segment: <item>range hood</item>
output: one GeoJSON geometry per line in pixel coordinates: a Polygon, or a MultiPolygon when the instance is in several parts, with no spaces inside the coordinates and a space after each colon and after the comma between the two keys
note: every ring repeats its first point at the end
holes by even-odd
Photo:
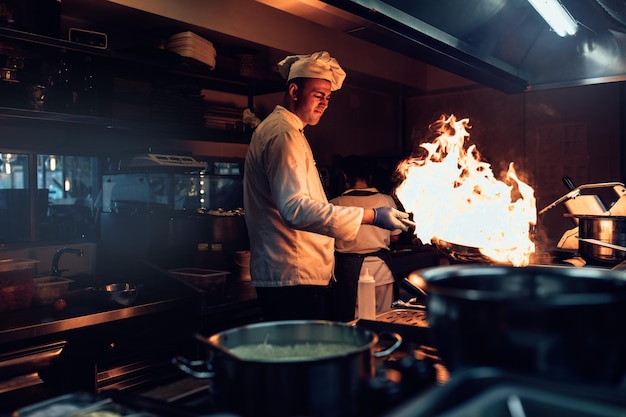
{"type": "Polygon", "coordinates": [[[321,0],[329,5],[358,16],[370,23],[350,31],[351,35],[424,62],[476,82],[508,93],[619,81],[626,80],[626,0],[565,0],[561,1],[580,25],[578,32],[574,37],[558,37],[526,0],[321,0]]]}
{"type": "Polygon", "coordinates": [[[112,165],[114,172],[168,172],[172,171],[181,172],[198,172],[207,170],[207,163],[196,160],[193,156],[187,155],[179,155],[149,152],[128,156],[123,156],[112,165]]]}

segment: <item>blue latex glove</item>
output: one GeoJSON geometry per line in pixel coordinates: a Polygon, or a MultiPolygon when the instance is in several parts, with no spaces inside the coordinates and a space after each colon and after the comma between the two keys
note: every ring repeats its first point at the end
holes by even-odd
{"type": "Polygon", "coordinates": [[[380,207],[374,209],[374,218],[373,225],[388,230],[395,230],[399,229],[405,232],[409,229],[410,226],[415,226],[415,223],[408,219],[409,214],[389,207],[380,207]]]}

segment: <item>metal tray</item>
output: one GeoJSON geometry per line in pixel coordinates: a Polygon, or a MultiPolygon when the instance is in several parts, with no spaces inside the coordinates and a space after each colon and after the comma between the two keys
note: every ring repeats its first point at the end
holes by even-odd
{"type": "Polygon", "coordinates": [[[398,333],[403,339],[405,345],[412,344],[433,346],[433,342],[430,333],[426,319],[426,314],[424,310],[418,309],[394,309],[377,315],[375,320],[360,319],[356,321],[356,325],[366,328],[377,333],[392,332],[398,333]]]}

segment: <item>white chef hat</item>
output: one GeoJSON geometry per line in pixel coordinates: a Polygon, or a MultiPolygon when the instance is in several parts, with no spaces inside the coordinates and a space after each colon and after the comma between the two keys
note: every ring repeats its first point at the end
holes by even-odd
{"type": "Polygon", "coordinates": [[[340,89],[345,78],[346,74],[340,66],[336,59],[331,57],[327,51],[321,51],[306,55],[295,55],[289,56],[278,63],[278,69],[281,75],[288,81],[292,79],[300,77],[311,78],[319,78],[327,80],[331,82],[331,90],[334,91],[340,89]]]}

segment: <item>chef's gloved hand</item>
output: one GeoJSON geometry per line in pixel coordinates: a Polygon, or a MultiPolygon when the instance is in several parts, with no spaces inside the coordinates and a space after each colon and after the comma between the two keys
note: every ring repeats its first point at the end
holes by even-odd
{"type": "Polygon", "coordinates": [[[410,226],[415,226],[415,223],[409,220],[409,214],[390,207],[380,207],[378,208],[374,208],[374,218],[373,225],[388,230],[395,230],[399,229],[405,232],[409,229],[410,226]]]}

